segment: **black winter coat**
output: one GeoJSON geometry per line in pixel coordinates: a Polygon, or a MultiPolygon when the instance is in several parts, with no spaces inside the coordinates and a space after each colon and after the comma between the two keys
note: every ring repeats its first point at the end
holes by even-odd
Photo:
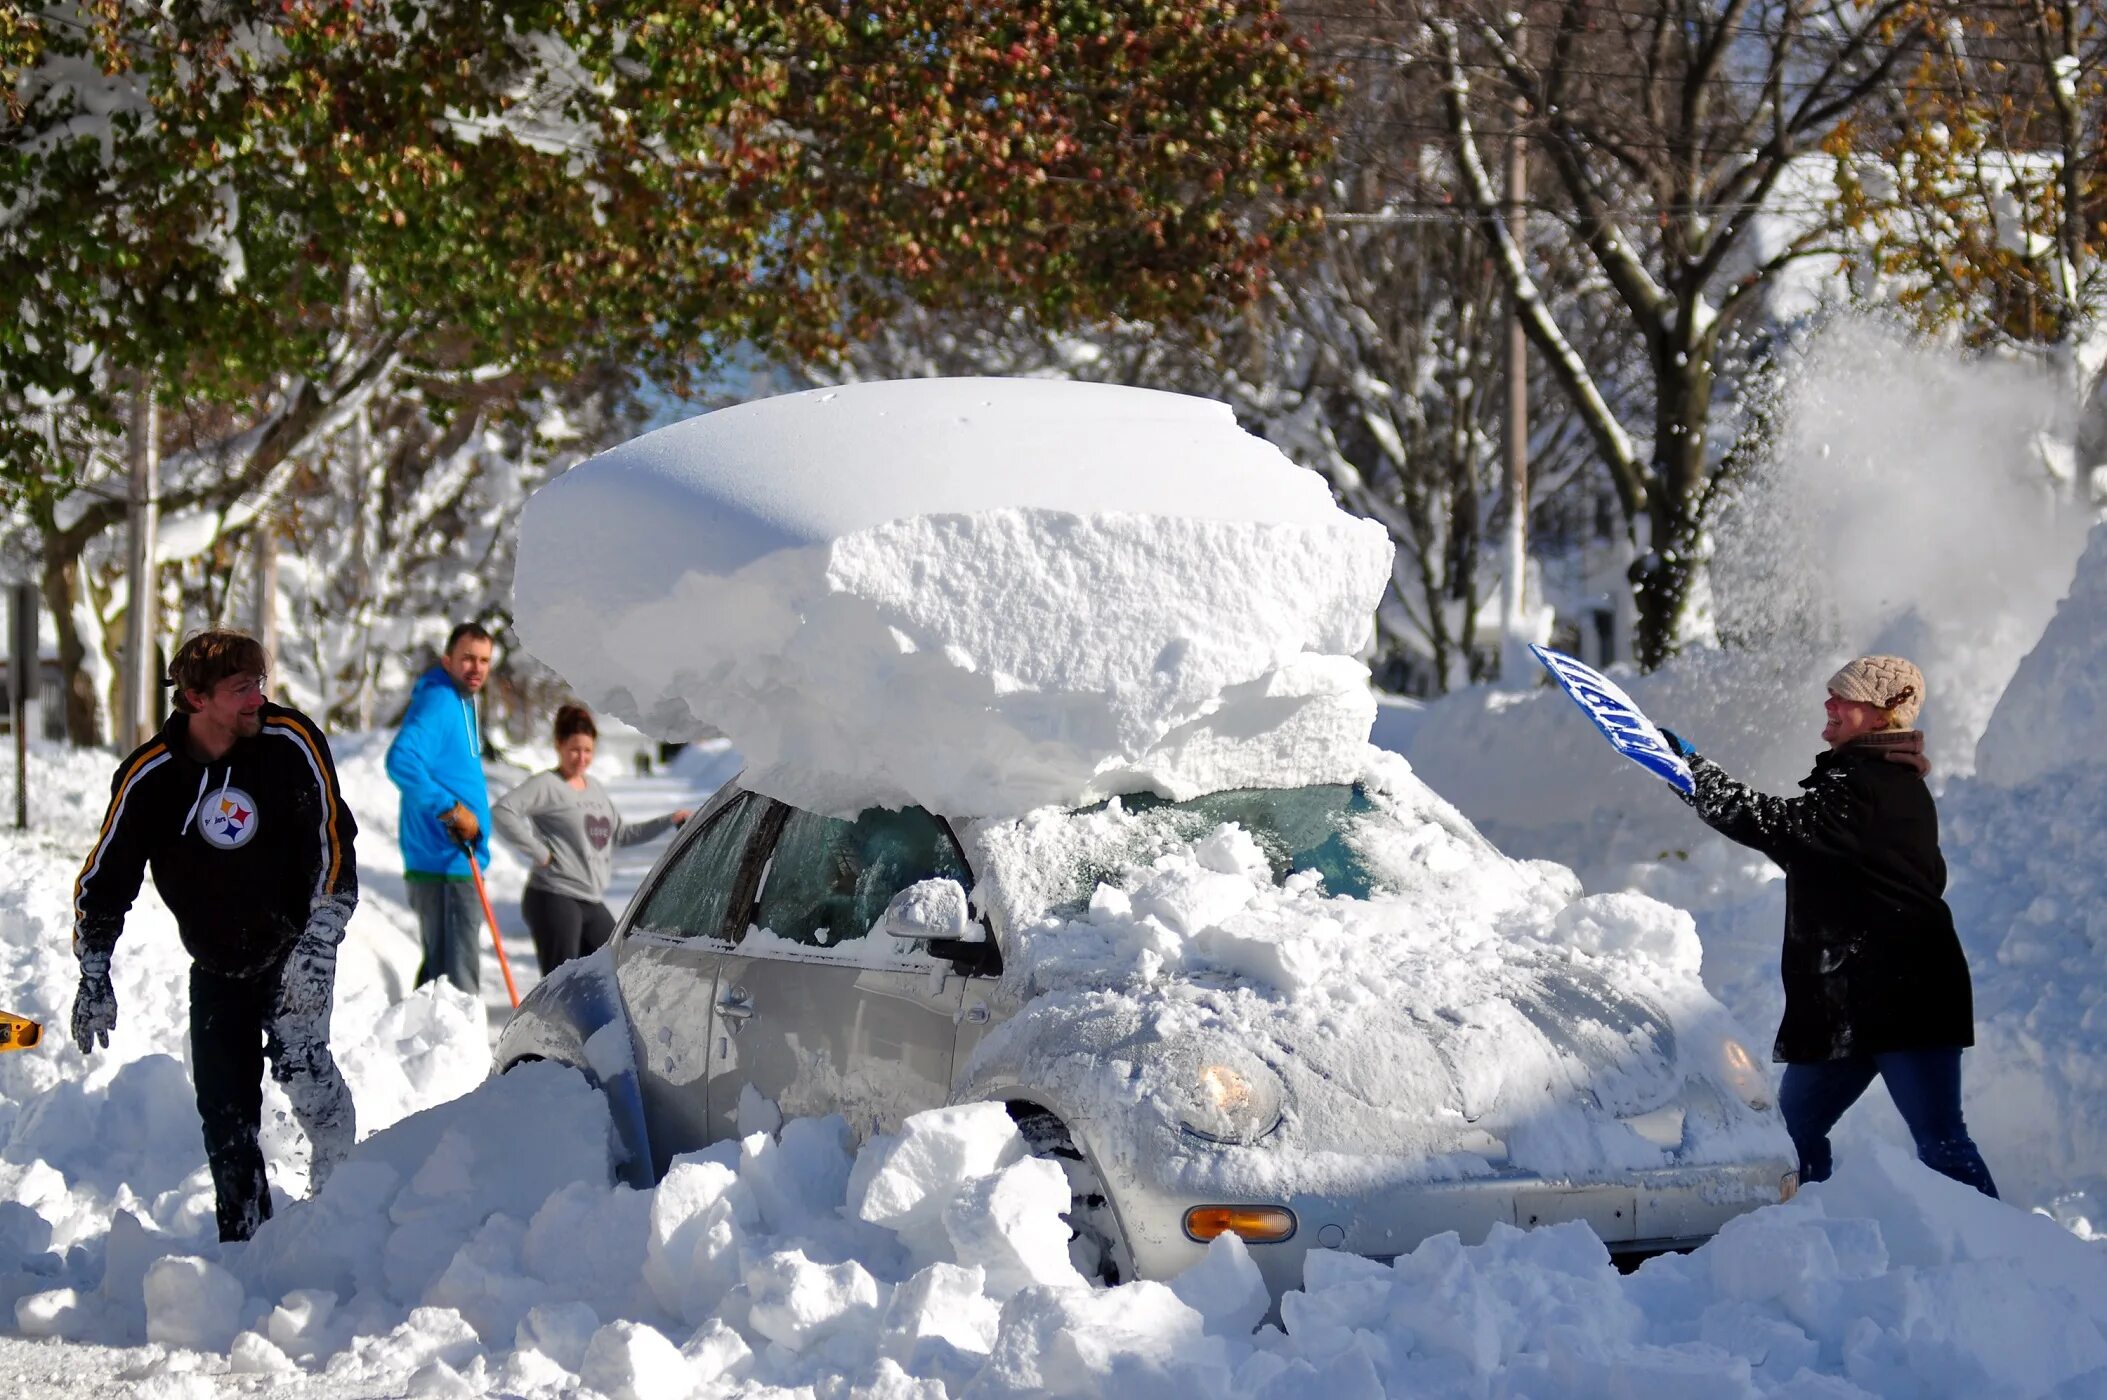
{"type": "Polygon", "coordinates": [[[1703,757],[1692,759],[1693,807],[1720,834],[1771,857],[1786,873],[1786,917],[1781,966],[1786,1002],[1773,1059],[1790,1064],[1899,1050],[1973,1045],[1972,993],[1969,972],[1943,892],[1946,880],[1933,801],[1921,773],[1872,746],[1847,746],[1820,754],[1799,798],[1786,799],[1755,792],[1703,757]]]}
{"type": "Polygon", "coordinates": [[[106,951],[116,942],[147,865],[195,963],[226,976],[247,976],[277,964],[300,936],[315,900],[325,897],[355,904],[357,890],[354,851],[355,823],[338,787],[330,746],[314,723],[295,710],[266,703],[259,735],[238,739],[227,754],[207,765],[190,756],[187,715],[173,713],[158,734],[127,757],[113,776],[111,806],[75,887],[76,944],[106,951]]]}

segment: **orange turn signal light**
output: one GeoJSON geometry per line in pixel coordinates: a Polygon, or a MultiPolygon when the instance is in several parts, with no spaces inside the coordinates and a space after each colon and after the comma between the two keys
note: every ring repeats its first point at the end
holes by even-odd
{"type": "Polygon", "coordinates": [[[1184,1215],[1184,1229],[1189,1238],[1204,1243],[1224,1234],[1235,1234],[1249,1243],[1267,1243],[1284,1241],[1295,1233],[1297,1222],[1293,1212],[1283,1207],[1251,1205],[1205,1205],[1190,1208],[1184,1215]]]}
{"type": "Polygon", "coordinates": [[[1792,1200],[1796,1195],[1800,1184],[1798,1172],[1787,1172],[1780,1177],[1780,1193],[1779,1198],[1781,1203],[1792,1200]]]}

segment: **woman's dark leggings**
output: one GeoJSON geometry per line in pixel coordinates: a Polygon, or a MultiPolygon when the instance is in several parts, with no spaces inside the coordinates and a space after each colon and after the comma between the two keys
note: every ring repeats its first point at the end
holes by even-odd
{"type": "Polygon", "coordinates": [[[1833,1167],[1828,1132],[1878,1075],[1911,1131],[1921,1162],[1994,1198],[1998,1193],[1990,1174],[1965,1125],[1961,1108],[1959,1047],[1948,1047],[1864,1055],[1822,1062],[1788,1064],[1780,1090],[1780,1107],[1799,1156],[1802,1183],[1826,1181],[1833,1167]]]}
{"type": "Polygon", "coordinates": [[[562,962],[593,952],[606,943],[612,934],[615,920],[600,900],[583,900],[529,886],[523,894],[521,909],[535,948],[542,976],[549,976],[562,962]]]}

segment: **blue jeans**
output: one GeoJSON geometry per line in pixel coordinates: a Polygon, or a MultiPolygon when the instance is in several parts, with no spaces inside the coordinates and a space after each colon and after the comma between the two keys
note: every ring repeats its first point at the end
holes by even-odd
{"type": "Polygon", "coordinates": [[[479,993],[479,957],[483,917],[481,904],[471,880],[444,878],[440,879],[412,879],[406,882],[409,902],[419,918],[423,955],[416,981],[419,986],[443,976],[471,995],[479,993]]]}
{"type": "Polygon", "coordinates": [[[1960,1088],[1960,1048],[1946,1047],[1856,1056],[1824,1062],[1787,1064],[1780,1091],[1780,1107],[1800,1160],[1800,1178],[1803,1184],[1827,1180],[1833,1167],[1828,1132],[1878,1075],[1911,1132],[1921,1162],[1996,1199],[1995,1184],[1963,1121],[1960,1088]]]}

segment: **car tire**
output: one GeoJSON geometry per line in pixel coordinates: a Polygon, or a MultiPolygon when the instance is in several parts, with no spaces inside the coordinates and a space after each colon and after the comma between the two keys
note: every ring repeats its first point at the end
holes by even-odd
{"type": "Polygon", "coordinates": [[[1057,1163],[1067,1177],[1071,1193],[1070,1210],[1064,1214],[1071,1227],[1070,1256],[1078,1271],[1101,1286],[1112,1287],[1135,1276],[1116,1212],[1100,1177],[1074,1139],[1067,1125],[1053,1112],[1031,1103],[1012,1103],[1007,1105],[1030,1155],[1057,1163]]]}

